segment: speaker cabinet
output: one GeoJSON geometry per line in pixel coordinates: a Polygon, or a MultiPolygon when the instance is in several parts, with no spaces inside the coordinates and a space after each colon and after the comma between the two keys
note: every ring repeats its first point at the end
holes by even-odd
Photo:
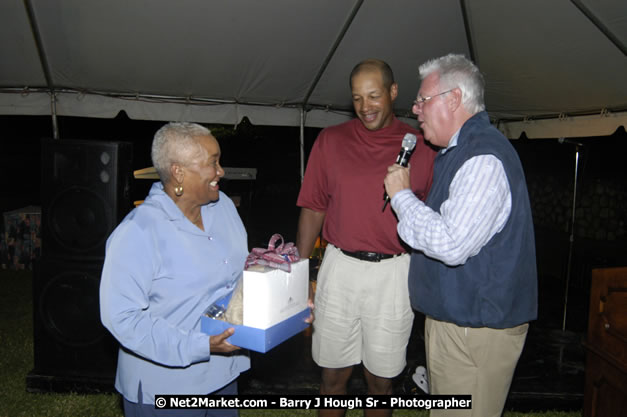
{"type": "Polygon", "coordinates": [[[34,337],[35,369],[39,374],[66,376],[113,376],[116,368],[118,344],[101,323],[99,309],[99,288],[102,262],[80,263],[65,261],[54,261],[46,259],[36,267],[34,287],[34,337]]]}
{"type": "Polygon", "coordinates": [[[42,146],[42,253],[54,259],[74,259],[81,262],[103,258],[106,240],[111,232],[132,206],[131,196],[132,166],[132,144],[124,142],[104,142],[80,140],[44,140],[42,146]]]}
{"type": "Polygon", "coordinates": [[[34,369],[27,377],[27,390],[32,391],[58,391],[96,392],[112,390],[117,360],[118,343],[101,324],[99,308],[99,288],[107,238],[131,208],[132,160],[132,144],[123,142],[44,140],[42,146],[42,256],[33,273],[34,369]]]}

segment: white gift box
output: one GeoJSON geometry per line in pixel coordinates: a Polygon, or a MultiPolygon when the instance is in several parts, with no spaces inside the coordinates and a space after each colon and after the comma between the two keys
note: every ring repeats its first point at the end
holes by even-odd
{"type": "Polygon", "coordinates": [[[308,277],[309,273],[308,258],[291,264],[291,273],[267,267],[260,267],[258,272],[254,267],[243,272],[243,298],[244,302],[243,317],[243,325],[258,328],[268,328],[294,315],[307,307],[309,281],[308,277]]]}
{"type": "Polygon", "coordinates": [[[203,315],[201,322],[201,328],[203,332],[212,335],[218,334],[230,327],[235,328],[235,333],[227,340],[234,345],[260,352],[265,352],[305,329],[308,325],[305,320],[310,314],[307,303],[309,284],[309,273],[308,258],[292,264],[290,273],[281,270],[264,267],[254,267],[243,272],[243,325],[235,325],[203,315]]]}

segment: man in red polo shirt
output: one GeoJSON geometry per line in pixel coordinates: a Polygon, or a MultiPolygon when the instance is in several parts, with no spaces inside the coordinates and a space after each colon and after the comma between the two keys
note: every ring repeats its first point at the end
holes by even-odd
{"type": "MultiPolygon", "coordinates": [[[[406,363],[406,349],[413,321],[413,312],[410,306],[407,285],[409,257],[396,232],[397,220],[389,207],[382,211],[384,190],[383,182],[389,165],[395,161],[406,133],[413,133],[418,138],[411,160],[411,188],[420,199],[425,200],[431,184],[435,151],[426,145],[420,132],[397,119],[393,113],[393,103],[399,93],[390,68],[384,61],[371,59],[360,63],[351,71],[350,84],[356,119],[322,130],[312,149],[297,204],[301,209],[297,237],[297,246],[302,256],[309,256],[320,233],[329,242],[318,276],[315,304],[315,315],[312,349],[313,360],[322,368],[321,395],[344,394],[354,365],[363,363],[369,395],[392,394],[392,378],[401,373],[406,363]]],[[[391,415],[391,410],[366,410],[366,416],[391,415]]],[[[320,416],[343,415],[345,410],[320,410],[320,416]]]]}

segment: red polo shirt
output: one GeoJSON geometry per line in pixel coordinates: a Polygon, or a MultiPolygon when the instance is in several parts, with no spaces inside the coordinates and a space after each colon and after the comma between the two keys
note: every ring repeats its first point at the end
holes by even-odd
{"type": "Polygon", "coordinates": [[[411,188],[421,200],[425,199],[432,183],[433,162],[437,152],[425,144],[421,132],[394,118],[390,126],[374,131],[367,130],[358,118],[322,130],[313,146],[308,162],[304,179],[297,202],[298,206],[326,213],[322,234],[325,239],[337,247],[350,251],[367,251],[391,254],[405,252],[396,230],[397,220],[390,205],[383,211],[384,179],[387,173],[387,167],[394,163],[401,148],[402,139],[406,133],[413,133],[419,138],[410,160],[411,188]]]}

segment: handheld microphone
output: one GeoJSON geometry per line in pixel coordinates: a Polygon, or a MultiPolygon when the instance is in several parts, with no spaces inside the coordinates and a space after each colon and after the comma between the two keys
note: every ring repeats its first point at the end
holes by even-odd
{"type": "MultiPolygon", "coordinates": [[[[402,141],[401,149],[397,158],[395,162],[396,163],[404,167],[408,167],[409,160],[414,150],[416,145],[417,139],[415,135],[410,133],[406,133],[402,141]]],[[[386,192],[384,190],[384,203],[382,211],[384,211],[390,199],[386,192]]]]}

